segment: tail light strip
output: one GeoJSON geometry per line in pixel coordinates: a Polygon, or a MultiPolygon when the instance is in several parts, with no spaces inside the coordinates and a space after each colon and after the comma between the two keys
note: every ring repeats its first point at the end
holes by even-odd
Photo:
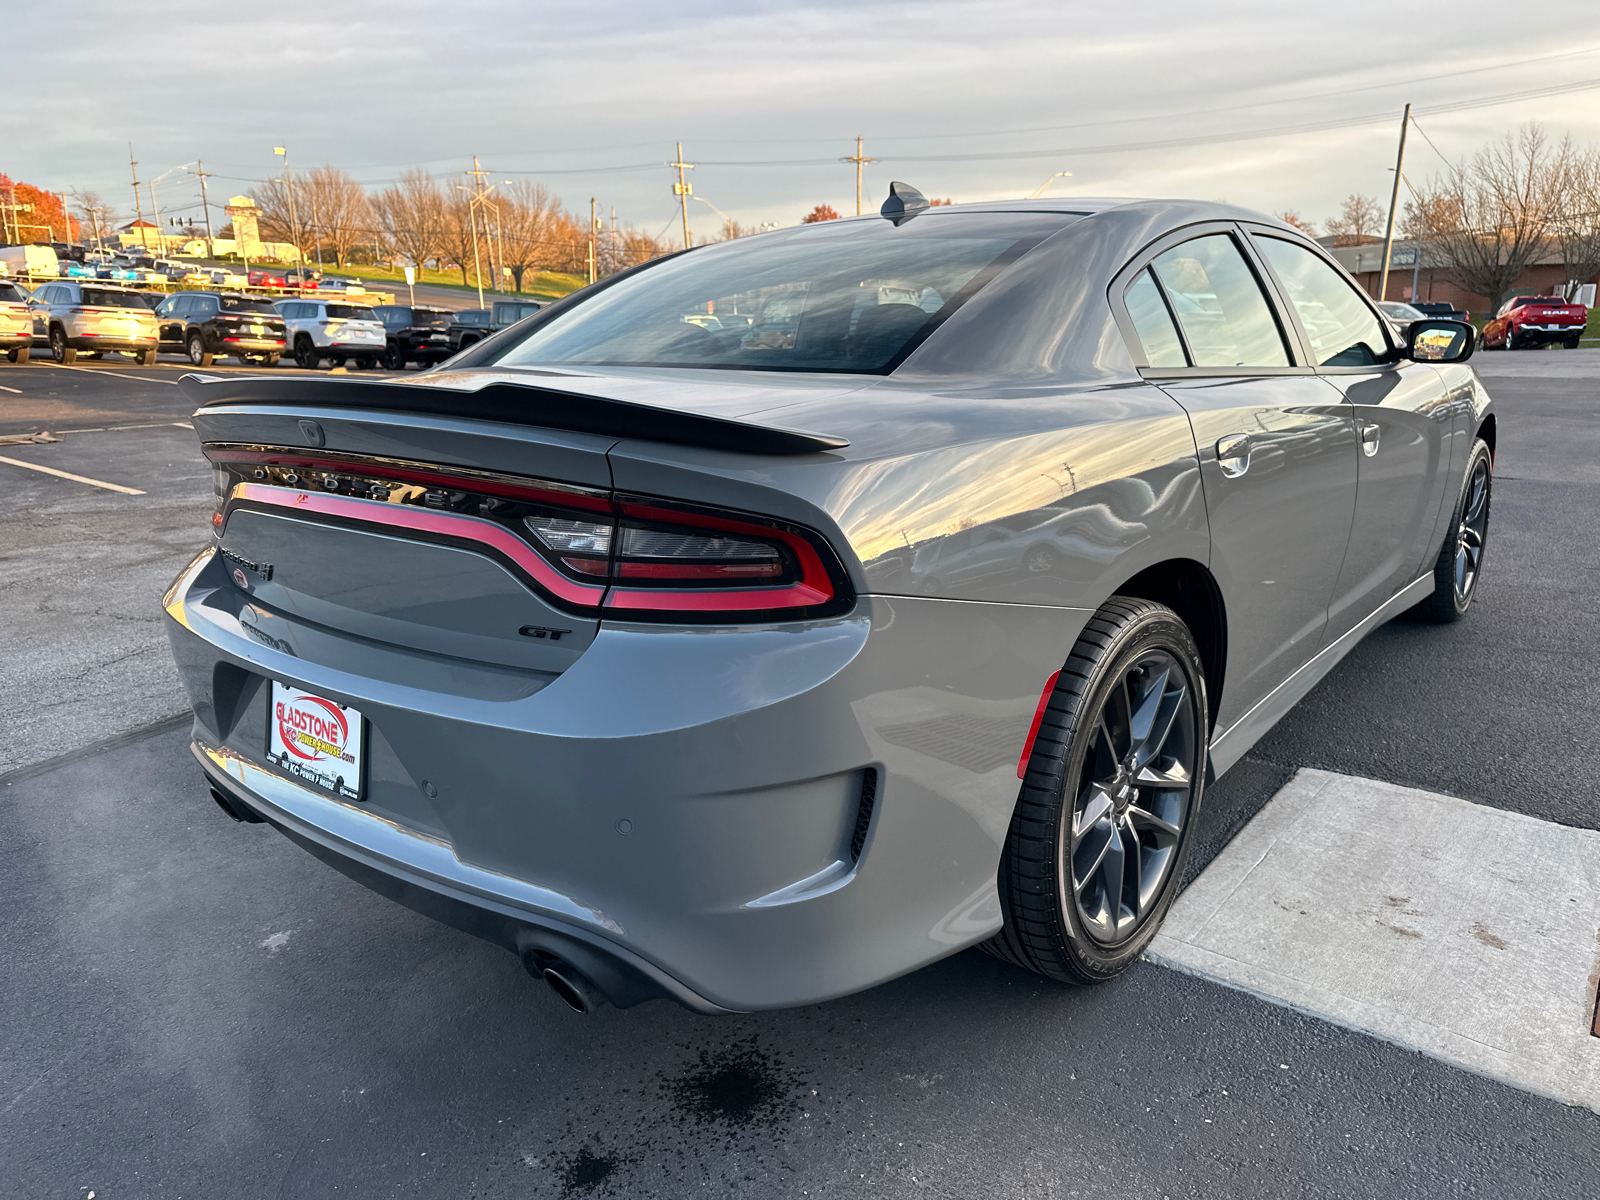
{"type": "Polygon", "coordinates": [[[523,541],[498,523],[472,516],[344,496],[308,492],[271,485],[239,483],[232,489],[232,499],[295,513],[314,514],[444,536],[484,545],[507,557],[548,591],[569,603],[587,606],[600,605],[606,587],[580,584],[560,574],[523,541]]]}
{"type": "Polygon", "coordinates": [[[849,593],[842,572],[829,563],[811,535],[777,524],[675,507],[640,497],[537,480],[514,481],[487,473],[352,456],[322,456],[258,447],[211,445],[204,448],[221,472],[219,483],[234,474],[213,522],[221,535],[227,515],[237,503],[293,514],[399,529],[481,547],[508,561],[536,587],[563,603],[620,618],[676,615],[681,619],[714,619],[718,613],[748,617],[763,613],[814,613],[843,601],[849,593]],[[497,520],[454,509],[424,504],[307,488],[298,476],[303,472],[309,482],[346,472],[454,492],[495,496],[551,509],[602,514],[614,531],[611,555],[572,557],[522,529],[515,517],[497,520]],[[756,540],[777,550],[790,563],[779,582],[756,577],[760,564],[647,561],[631,556],[620,543],[626,529],[703,530],[712,537],[756,540]],[[239,474],[255,474],[260,483],[237,479],[239,474]]]}

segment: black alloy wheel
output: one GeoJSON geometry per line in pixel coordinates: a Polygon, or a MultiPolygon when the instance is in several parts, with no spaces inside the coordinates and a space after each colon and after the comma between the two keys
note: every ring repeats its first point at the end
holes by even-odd
{"type": "Polygon", "coordinates": [[[309,337],[303,335],[295,341],[294,352],[294,358],[297,365],[303,369],[311,370],[318,369],[322,357],[317,353],[315,346],[309,337]]]}
{"type": "Polygon", "coordinates": [[[1435,589],[1433,594],[1419,606],[1426,617],[1438,623],[1449,623],[1460,619],[1471,605],[1483,568],[1492,499],[1493,458],[1487,444],[1481,438],[1476,440],[1469,458],[1460,497],[1453,511],[1453,519],[1435,564],[1435,589]]]}
{"type": "Polygon", "coordinates": [[[208,367],[212,365],[213,357],[211,353],[206,350],[203,335],[199,330],[194,330],[189,333],[187,341],[187,348],[188,356],[192,364],[198,367],[208,367]]]}
{"type": "Polygon", "coordinates": [[[1149,944],[1176,895],[1203,794],[1208,724],[1203,668],[1193,637],[1175,612],[1151,601],[1119,596],[1106,603],[1087,624],[1058,679],[1041,722],[1002,857],[1000,883],[1004,928],[983,946],[998,957],[1062,982],[1093,983],[1110,979],[1131,965],[1149,944]]]}
{"type": "Polygon", "coordinates": [[[74,363],[76,356],[76,350],[69,345],[63,327],[55,326],[50,329],[49,340],[53,358],[56,363],[64,365],[74,363]]]}
{"type": "Polygon", "coordinates": [[[383,356],[383,364],[386,369],[397,371],[405,370],[406,360],[397,342],[391,340],[386,345],[383,356]]]}

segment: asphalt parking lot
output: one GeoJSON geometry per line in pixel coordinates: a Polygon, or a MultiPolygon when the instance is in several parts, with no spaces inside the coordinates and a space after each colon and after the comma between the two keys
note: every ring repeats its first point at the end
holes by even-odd
{"type": "MultiPolygon", "coordinates": [[[[0,445],[0,729],[0,797],[10,828],[0,858],[12,901],[0,910],[0,1194],[22,1196],[858,1196],[1595,1196],[1600,1193],[1600,1113],[1418,1051],[1374,1022],[1314,1016],[1315,1004],[1147,961],[1101,989],[1062,990],[971,950],[864,994],[801,1010],[709,1019],[660,1003],[577,1018],[505,953],[387,903],[324,867],[265,826],[236,826],[216,810],[186,749],[185,706],[157,612],[160,592],[203,541],[212,495],[173,365],[147,369],[108,364],[0,368],[0,438],[51,429],[61,440],[0,445]]],[[[1484,355],[1476,361],[1501,411],[1489,565],[1469,619],[1442,629],[1401,617],[1376,631],[1208,794],[1190,879],[1227,860],[1230,844],[1303,768],[1439,794],[1580,836],[1600,827],[1592,769],[1600,724],[1600,544],[1600,350],[1484,355]]],[[[1492,847],[1482,869],[1535,899],[1557,883],[1494,861],[1492,847]]],[[[1593,1002],[1600,964],[1587,945],[1593,975],[1572,982],[1593,1002]]],[[[1514,973],[1520,934],[1501,944],[1514,973]]]]}

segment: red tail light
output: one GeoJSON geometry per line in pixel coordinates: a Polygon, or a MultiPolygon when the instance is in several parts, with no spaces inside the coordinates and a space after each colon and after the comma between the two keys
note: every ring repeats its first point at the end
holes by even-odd
{"type": "Polygon", "coordinates": [[[825,615],[848,606],[851,596],[846,578],[827,542],[811,531],[762,518],[541,481],[352,456],[322,457],[259,448],[215,445],[205,449],[219,471],[219,508],[213,524],[221,532],[234,506],[276,508],[335,521],[397,527],[419,536],[462,542],[496,558],[550,598],[575,610],[641,620],[789,619],[825,615]]]}

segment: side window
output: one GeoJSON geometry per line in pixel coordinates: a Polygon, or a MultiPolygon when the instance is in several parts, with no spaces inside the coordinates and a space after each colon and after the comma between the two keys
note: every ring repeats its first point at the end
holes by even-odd
{"type": "Polygon", "coordinates": [[[1277,237],[1255,235],[1256,245],[1282,283],[1308,335],[1314,360],[1321,366],[1370,366],[1385,360],[1390,348],[1383,324],[1350,284],[1322,258],[1306,248],[1277,237]]]}
{"type": "Polygon", "coordinates": [[[1134,324],[1148,367],[1182,367],[1188,364],[1172,317],[1149,270],[1140,272],[1124,293],[1125,308],[1134,324]]]}
{"type": "Polygon", "coordinates": [[[1197,367],[1279,367],[1291,365],[1276,321],[1260,285],[1233,239],[1228,234],[1212,234],[1193,239],[1159,255],[1151,266],[1169,298],[1197,367]]]}

